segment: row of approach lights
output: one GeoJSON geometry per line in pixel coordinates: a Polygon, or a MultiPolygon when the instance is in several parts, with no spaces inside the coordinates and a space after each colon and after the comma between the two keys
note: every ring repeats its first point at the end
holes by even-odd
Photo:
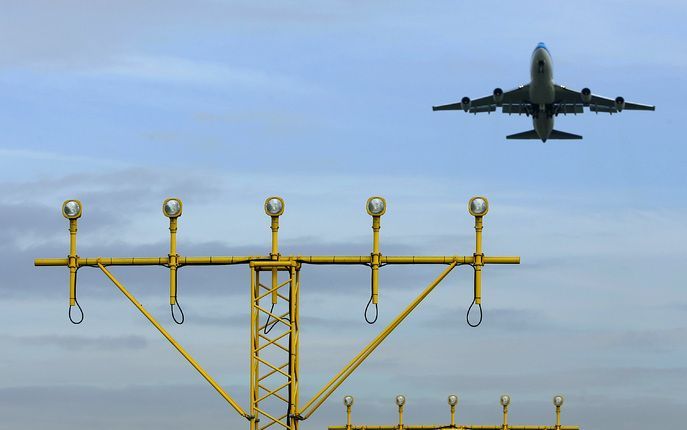
{"type": "MultiPolygon", "coordinates": [[[[452,394],[448,396],[448,405],[450,406],[451,418],[451,427],[455,427],[455,410],[459,399],[457,395],[452,394]]],[[[556,428],[560,428],[560,409],[564,402],[564,397],[561,395],[555,395],[553,398],[553,403],[556,409],[556,428]]],[[[500,402],[503,408],[503,415],[504,429],[507,425],[507,417],[508,409],[511,399],[509,395],[505,394],[500,397],[500,402]]],[[[354,402],[354,398],[350,394],[343,397],[343,402],[347,409],[347,427],[351,427],[350,419],[352,406],[354,402]]],[[[399,421],[402,425],[402,417],[404,406],[406,402],[406,398],[403,394],[395,396],[395,402],[399,409],[399,421]]]]}
{"type": "MultiPolygon", "coordinates": [[[[170,218],[177,218],[182,215],[183,205],[180,199],[174,198],[168,198],[163,203],[162,207],[164,215],[170,218]]],[[[367,199],[366,209],[368,214],[372,216],[383,216],[386,210],[386,201],[383,197],[374,196],[367,199]]],[[[473,216],[484,216],[488,211],[488,200],[484,197],[478,196],[470,199],[468,205],[469,213],[473,216]]],[[[285,205],[282,197],[269,197],[265,202],[264,208],[267,215],[272,216],[280,216],[284,213],[285,205]]],[[[63,203],[62,213],[65,218],[72,219],[78,219],[82,214],[82,203],[78,200],[68,200],[63,203]]]]}
{"type": "MultiPolygon", "coordinates": [[[[489,203],[486,197],[472,197],[468,203],[468,210],[472,216],[485,216],[489,210],[489,203]]],[[[180,217],[184,206],[178,198],[168,198],[162,204],[162,212],[169,218],[176,218],[180,217]]],[[[366,208],[368,214],[372,216],[382,216],[386,211],[386,199],[377,196],[368,198],[366,208]]],[[[67,200],[62,205],[62,214],[65,218],[72,219],[76,219],[81,217],[82,210],[81,201],[77,200],[67,200]]],[[[265,213],[270,216],[281,216],[284,212],[284,200],[280,197],[268,197],[265,201],[265,213]]]]}
{"type": "MultiPolygon", "coordinates": [[[[378,282],[377,271],[379,267],[378,259],[380,255],[378,235],[381,217],[386,211],[386,202],[384,198],[377,196],[371,196],[366,203],[366,211],[373,219],[372,227],[374,232],[373,240],[372,283],[370,299],[364,313],[366,321],[370,324],[377,322],[378,310],[377,306],[378,294],[378,282]],[[375,312],[374,319],[368,319],[368,308],[372,305],[375,312]]],[[[72,237],[70,248],[70,268],[76,252],[75,247],[76,221],[82,216],[83,206],[79,200],[72,199],[64,202],[62,208],[62,213],[64,217],[70,220],[70,230],[72,237]]],[[[285,207],[284,200],[276,195],[266,199],[264,205],[265,213],[272,218],[272,225],[273,233],[278,227],[278,219],[284,213],[285,207]]],[[[163,214],[170,219],[170,231],[176,231],[176,220],[182,215],[183,207],[182,201],[177,198],[166,198],[163,203],[162,208],[163,214]]],[[[470,199],[468,203],[468,211],[476,220],[476,230],[478,224],[481,225],[481,218],[487,214],[489,206],[486,197],[476,196],[470,199]]],[[[171,306],[176,305],[182,314],[181,322],[177,321],[172,307],[172,318],[180,325],[183,321],[183,313],[176,299],[176,289],[170,286],[171,306]]],[[[70,280],[70,313],[73,305],[78,305],[75,296],[75,287],[70,280]]],[[[480,325],[482,317],[480,304],[480,318],[478,324],[472,324],[468,318],[468,324],[473,327],[480,325]]],[[[170,253],[170,258],[176,252],[172,249],[170,253]]],[[[468,310],[468,317],[473,305],[468,310]]],[[[478,303],[477,297],[473,304],[478,303]]],[[[273,253],[276,253],[275,249],[273,244],[273,253]]]]}

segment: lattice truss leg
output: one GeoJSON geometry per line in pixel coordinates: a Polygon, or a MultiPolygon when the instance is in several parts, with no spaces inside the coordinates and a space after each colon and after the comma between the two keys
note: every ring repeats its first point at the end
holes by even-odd
{"type": "Polygon", "coordinates": [[[298,405],[298,312],[299,270],[294,264],[281,267],[271,268],[251,267],[251,276],[251,414],[257,418],[251,422],[251,430],[260,430],[272,427],[293,430],[298,429],[298,420],[294,419],[298,405]],[[267,284],[261,283],[261,275],[267,284]]]}

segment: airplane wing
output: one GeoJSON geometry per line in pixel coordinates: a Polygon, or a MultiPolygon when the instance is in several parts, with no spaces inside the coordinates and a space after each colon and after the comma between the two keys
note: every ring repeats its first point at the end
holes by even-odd
{"type": "Polygon", "coordinates": [[[464,110],[470,113],[494,112],[498,106],[503,106],[503,111],[507,113],[526,113],[526,108],[529,104],[528,100],[529,96],[529,84],[527,85],[522,85],[512,90],[504,92],[497,103],[497,98],[493,95],[486,96],[473,100],[467,99],[467,103],[461,102],[438,106],[433,106],[433,111],[446,110],[464,110]]]}
{"type": "Polygon", "coordinates": [[[584,101],[580,91],[576,91],[560,85],[555,85],[556,98],[556,102],[563,105],[571,105],[578,109],[577,106],[588,106],[591,112],[619,113],[622,110],[647,110],[654,111],[656,106],[626,102],[620,96],[617,100],[593,94],[589,94],[589,99],[588,104],[584,101]],[[619,104],[618,99],[621,100],[619,104]]]}

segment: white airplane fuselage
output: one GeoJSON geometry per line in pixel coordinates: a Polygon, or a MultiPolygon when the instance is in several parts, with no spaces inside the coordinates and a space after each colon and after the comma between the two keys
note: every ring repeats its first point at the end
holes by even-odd
{"type": "Polygon", "coordinates": [[[554,121],[552,107],[555,100],[555,91],[553,79],[553,72],[552,59],[546,47],[541,44],[532,52],[531,67],[531,82],[529,88],[530,99],[533,105],[534,110],[532,113],[534,129],[542,140],[546,141],[554,127],[554,121]]]}

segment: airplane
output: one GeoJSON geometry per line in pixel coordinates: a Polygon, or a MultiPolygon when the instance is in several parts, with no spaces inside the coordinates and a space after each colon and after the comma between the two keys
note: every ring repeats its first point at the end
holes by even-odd
{"type": "Polygon", "coordinates": [[[655,106],[627,102],[620,96],[612,99],[592,94],[589,88],[584,88],[579,92],[554,83],[553,76],[552,58],[545,44],[541,41],[532,52],[530,70],[531,82],[506,92],[496,87],[491,95],[472,100],[468,97],[463,97],[460,102],[439,106],[433,106],[433,111],[448,110],[462,110],[470,113],[495,112],[497,107],[501,107],[503,113],[531,116],[535,129],[515,134],[509,135],[505,139],[541,139],[544,143],[549,139],[582,139],[582,136],[554,129],[554,118],[560,114],[582,114],[587,106],[591,112],[612,114],[628,110],[655,110],[655,106]]]}

